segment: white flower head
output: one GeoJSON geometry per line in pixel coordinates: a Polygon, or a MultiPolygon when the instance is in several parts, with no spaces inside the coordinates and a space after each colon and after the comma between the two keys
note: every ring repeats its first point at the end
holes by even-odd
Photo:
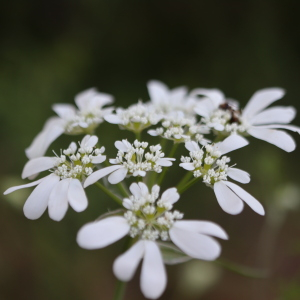
{"type": "Polygon", "coordinates": [[[129,143],[126,139],[121,141],[116,141],[115,144],[116,148],[119,150],[115,159],[110,159],[110,163],[114,165],[102,169],[95,172],[86,180],[84,186],[86,187],[92,184],[105,176],[109,174],[108,181],[112,184],[116,184],[120,182],[127,176],[139,176],[144,177],[148,171],[153,171],[159,173],[162,171],[162,167],[167,167],[171,166],[175,158],[164,157],[165,154],[161,151],[161,147],[159,144],[154,146],[150,146],[149,149],[151,151],[146,152],[146,148],[148,147],[148,143],[135,140],[133,144],[129,143]]]}
{"type": "Polygon", "coordinates": [[[171,212],[172,206],[180,198],[175,187],[167,190],[159,197],[159,186],[154,186],[150,192],[145,184],[140,182],[139,184],[134,183],[129,187],[133,195],[122,203],[128,210],[123,216],[114,216],[84,225],[77,234],[77,241],[80,246],[87,249],[93,249],[102,248],[118,240],[128,234],[132,237],[139,237],[139,240],[128,250],[116,259],[113,266],[113,271],[117,278],[123,281],[129,281],[133,276],[141,260],[143,259],[140,282],[141,289],[145,297],[152,299],[158,299],[166,288],[167,278],[162,256],[159,246],[156,242],[159,238],[164,241],[169,240],[173,242],[178,248],[188,255],[194,258],[206,260],[214,260],[220,255],[221,249],[220,245],[212,236],[227,239],[227,235],[223,229],[214,223],[205,221],[182,221],[183,214],[177,211],[171,212]]]}
{"type": "Polygon", "coordinates": [[[132,105],[128,109],[117,108],[115,114],[108,114],[103,118],[108,122],[114,124],[119,124],[122,129],[126,129],[135,132],[140,132],[144,129],[152,125],[155,125],[161,120],[162,116],[155,111],[153,105],[148,104],[144,104],[140,101],[139,103],[132,105]]]}
{"type": "Polygon", "coordinates": [[[182,163],[179,165],[185,169],[193,172],[194,177],[202,177],[203,182],[209,186],[213,187],[217,199],[222,209],[229,214],[237,214],[241,212],[243,208],[243,201],[247,203],[255,212],[262,215],[264,214],[264,210],[261,204],[253,197],[241,188],[233,183],[227,181],[227,176],[239,182],[244,183],[250,182],[250,175],[246,172],[237,168],[229,167],[230,158],[223,155],[227,153],[240,148],[248,144],[248,142],[241,136],[234,134],[225,139],[224,141],[214,144],[208,144],[201,149],[197,143],[193,142],[187,142],[185,145],[190,152],[190,156],[181,158],[182,163]]]}
{"type": "Polygon", "coordinates": [[[68,104],[56,104],[52,107],[58,116],[59,117],[53,117],[48,120],[39,134],[35,138],[29,147],[25,151],[28,158],[30,159],[43,156],[51,143],[64,133],[72,135],[92,133],[99,124],[103,122],[103,118],[106,114],[111,113],[112,108],[103,108],[103,106],[113,103],[113,97],[110,95],[98,92],[93,88],[82,92],[75,97],[75,102],[78,108],[78,110],[75,106],[68,104]]]}
{"type": "Polygon", "coordinates": [[[195,139],[201,143],[207,143],[207,141],[202,134],[208,133],[207,128],[203,126],[197,124],[197,121],[195,117],[187,116],[181,111],[174,111],[165,116],[162,121],[162,126],[152,130],[148,130],[148,134],[152,136],[160,136],[167,139],[172,140],[177,143],[184,142],[188,141],[192,139],[195,139]]]}
{"type": "Polygon", "coordinates": [[[279,88],[268,88],[257,91],[251,98],[243,110],[239,109],[237,103],[224,98],[223,93],[217,90],[211,90],[199,89],[194,91],[194,95],[202,95],[207,98],[199,101],[195,109],[196,113],[203,117],[201,120],[203,124],[216,130],[229,134],[236,133],[242,135],[250,135],[254,137],[268,142],[288,152],[294,151],[296,146],[292,137],[285,132],[277,129],[285,129],[300,133],[300,128],[292,125],[287,125],[295,118],[296,112],[295,107],[286,107],[278,106],[267,108],[269,105],[283,97],[285,93],[283,89],[279,88]]]}
{"type": "Polygon", "coordinates": [[[155,108],[157,112],[165,114],[176,111],[183,111],[186,115],[190,116],[195,114],[193,110],[195,106],[197,101],[196,97],[189,95],[186,87],[178,87],[174,89],[170,90],[165,84],[156,80],[152,80],[147,83],[148,90],[150,97],[151,102],[155,108]]]}
{"type": "Polygon", "coordinates": [[[51,174],[39,180],[23,185],[10,188],[3,193],[7,194],[19,189],[33,186],[37,186],[30,195],[26,201],[24,207],[24,213],[27,218],[32,219],[36,219],[40,217],[48,206],[49,215],[51,219],[59,221],[63,218],[68,208],[68,203],[77,213],[87,209],[88,201],[82,185],[86,179],[91,175],[96,164],[102,163],[107,157],[101,154],[104,152],[104,147],[100,148],[94,148],[98,141],[98,137],[89,135],[84,137],[80,144],[79,150],[75,143],[71,143],[68,149],[65,149],[59,157],[40,157],[29,160],[23,169],[22,178],[32,177],[42,171],[49,170],[51,174]]]}

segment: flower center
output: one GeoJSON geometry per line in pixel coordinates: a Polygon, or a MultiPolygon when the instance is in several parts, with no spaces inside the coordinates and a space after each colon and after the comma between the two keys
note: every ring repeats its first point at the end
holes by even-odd
{"type": "Polygon", "coordinates": [[[77,146],[73,142],[68,149],[64,150],[62,155],[60,155],[58,165],[51,171],[53,172],[62,179],[71,178],[78,179],[81,181],[85,179],[85,178],[93,173],[93,169],[96,165],[93,162],[96,157],[101,156],[105,149],[104,147],[99,148],[87,147],[80,147],[77,151],[77,146]]]}
{"type": "Polygon", "coordinates": [[[171,204],[158,199],[158,193],[152,190],[152,194],[148,193],[138,198],[130,195],[130,198],[124,199],[124,206],[129,209],[124,215],[126,219],[130,226],[130,236],[133,238],[137,236],[147,240],[155,240],[160,239],[164,241],[169,240],[169,230],[173,225],[175,220],[181,219],[183,218],[183,214],[175,210],[176,211],[171,212],[172,206],[171,204]]]}

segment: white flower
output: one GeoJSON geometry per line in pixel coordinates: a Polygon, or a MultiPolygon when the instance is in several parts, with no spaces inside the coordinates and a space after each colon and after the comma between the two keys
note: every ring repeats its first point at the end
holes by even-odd
{"type": "Polygon", "coordinates": [[[103,117],[112,111],[112,108],[103,108],[103,106],[113,103],[113,96],[98,92],[93,88],[82,92],[75,97],[75,102],[78,108],[77,110],[74,105],[66,104],[56,104],[52,107],[59,117],[53,117],[48,120],[39,134],[35,138],[29,147],[25,151],[28,158],[30,159],[43,156],[51,143],[64,133],[73,135],[78,134],[91,133],[99,124],[103,122],[103,117]]]}
{"type": "Polygon", "coordinates": [[[158,112],[167,114],[173,111],[181,111],[188,115],[194,115],[193,109],[195,106],[197,101],[196,97],[192,97],[191,95],[188,95],[188,90],[184,87],[178,87],[174,89],[170,90],[165,84],[159,81],[153,80],[147,83],[148,90],[150,97],[151,102],[154,106],[158,112]]]}
{"type": "Polygon", "coordinates": [[[278,106],[267,108],[266,107],[283,97],[285,90],[278,88],[268,88],[257,91],[251,98],[242,112],[238,109],[238,104],[230,100],[226,100],[223,93],[218,90],[214,90],[198,89],[194,91],[194,95],[202,95],[208,98],[200,100],[195,109],[196,113],[203,117],[201,121],[206,125],[218,131],[223,131],[227,133],[236,133],[244,135],[248,134],[259,139],[264,140],[288,152],[293,151],[296,146],[292,137],[285,132],[277,129],[285,129],[300,133],[300,128],[292,125],[285,125],[292,121],[296,114],[295,108],[278,106]]]}
{"type": "Polygon", "coordinates": [[[227,176],[242,183],[246,183],[250,182],[250,175],[246,172],[242,170],[227,166],[231,159],[226,156],[221,156],[227,153],[240,148],[248,144],[248,143],[243,137],[233,134],[221,142],[212,145],[207,144],[202,150],[196,142],[187,142],[185,145],[190,152],[190,156],[181,158],[182,163],[179,165],[185,169],[193,172],[194,177],[202,177],[204,182],[209,186],[213,187],[218,202],[224,211],[230,214],[237,214],[241,212],[243,208],[243,201],[247,203],[255,212],[262,215],[264,214],[264,210],[261,204],[252,196],[234,183],[227,181],[227,176]]]}
{"type": "Polygon", "coordinates": [[[150,194],[146,185],[140,182],[139,184],[133,183],[130,187],[132,195],[128,201],[124,201],[124,207],[131,207],[123,216],[114,216],[110,217],[84,225],[77,234],[77,241],[80,246],[86,249],[95,249],[102,248],[120,239],[128,234],[133,237],[139,236],[140,238],[131,248],[117,258],[114,263],[113,268],[114,273],[117,278],[123,281],[127,281],[131,280],[141,260],[143,259],[140,281],[141,289],[145,297],[152,299],[157,299],[165,290],[167,279],[166,273],[159,245],[155,241],[160,238],[164,241],[169,238],[181,251],[194,258],[206,260],[215,260],[220,254],[221,248],[218,242],[210,236],[228,239],[227,235],[223,229],[214,223],[205,221],[180,221],[183,215],[177,211],[171,212],[169,211],[174,203],[180,198],[175,188],[167,189],[158,201],[159,186],[154,186],[150,194]],[[153,206],[153,210],[145,209],[153,206]]]}
{"type": "Polygon", "coordinates": [[[117,108],[115,114],[108,114],[103,118],[108,122],[114,124],[119,124],[122,128],[130,130],[134,132],[140,132],[144,129],[152,125],[155,125],[161,120],[162,116],[155,111],[153,106],[149,104],[143,104],[141,101],[137,104],[131,105],[128,109],[117,108]]]}
{"type": "Polygon", "coordinates": [[[167,139],[172,140],[176,142],[184,142],[194,138],[202,144],[206,144],[208,141],[203,136],[203,134],[208,133],[207,127],[202,126],[198,125],[195,117],[187,116],[181,111],[175,111],[171,112],[163,118],[162,126],[152,130],[148,130],[148,134],[152,136],[160,136],[167,139]]]}
{"type": "Polygon", "coordinates": [[[104,148],[98,149],[94,147],[98,141],[97,136],[85,136],[80,144],[78,151],[75,143],[71,143],[68,149],[63,151],[64,154],[59,157],[39,157],[28,161],[23,170],[22,178],[32,177],[42,171],[49,170],[52,174],[31,183],[10,188],[3,193],[8,194],[16,190],[28,187],[37,186],[30,195],[26,201],[24,207],[24,213],[27,218],[32,219],[37,219],[43,214],[48,206],[49,217],[55,221],[59,221],[65,216],[69,203],[76,212],[80,212],[87,209],[88,201],[82,185],[86,178],[93,172],[94,164],[99,164],[105,160],[106,156],[102,155],[104,148]]]}
{"type": "Polygon", "coordinates": [[[140,142],[136,139],[133,144],[129,143],[127,140],[115,141],[115,147],[119,150],[116,159],[110,159],[110,163],[115,165],[104,168],[93,173],[84,183],[84,188],[94,183],[105,176],[109,174],[108,181],[112,184],[116,184],[122,181],[127,175],[134,176],[139,176],[144,177],[148,171],[154,171],[158,173],[162,172],[162,167],[167,167],[171,166],[175,158],[165,158],[163,153],[159,144],[155,146],[150,146],[150,152],[145,152],[145,150],[148,146],[148,142],[140,142]]]}
{"type": "Polygon", "coordinates": [[[300,128],[292,125],[285,125],[292,121],[295,117],[296,111],[294,107],[286,107],[278,106],[267,108],[266,107],[284,96],[284,90],[279,88],[269,88],[267,89],[259,90],[253,95],[245,107],[241,115],[241,120],[247,125],[247,133],[257,138],[270,143],[288,152],[290,152],[294,150],[296,146],[292,137],[285,132],[277,129],[285,129],[300,133],[300,128]]]}

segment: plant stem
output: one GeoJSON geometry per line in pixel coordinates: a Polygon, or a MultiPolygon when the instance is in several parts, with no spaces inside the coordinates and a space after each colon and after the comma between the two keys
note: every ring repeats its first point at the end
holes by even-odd
{"type": "Polygon", "coordinates": [[[99,182],[95,182],[95,185],[99,188],[111,198],[120,205],[122,206],[122,199],[121,199],[113,193],[107,188],[102,184],[99,182]]]}
{"type": "Polygon", "coordinates": [[[188,180],[193,176],[193,173],[189,171],[188,171],[178,184],[177,187],[177,189],[179,189],[184,185],[185,185],[188,180]]]}
{"type": "Polygon", "coordinates": [[[177,187],[177,190],[179,194],[181,194],[189,188],[201,178],[202,177],[197,177],[195,178],[194,178],[187,183],[182,187],[178,188],[180,187],[177,187]]]}
{"type": "Polygon", "coordinates": [[[120,191],[124,197],[128,197],[129,195],[128,191],[125,186],[123,182],[121,182],[117,184],[118,187],[120,191]]]}
{"type": "Polygon", "coordinates": [[[126,286],[126,282],[125,282],[118,280],[117,279],[115,290],[115,292],[113,300],[122,300],[124,295],[126,286]]]}
{"type": "Polygon", "coordinates": [[[245,266],[240,265],[230,262],[218,259],[219,260],[215,260],[215,264],[216,263],[225,268],[240,275],[247,277],[255,278],[260,279],[266,278],[269,276],[269,272],[267,270],[263,269],[258,269],[252,268],[245,266]]]}
{"type": "MultiPolygon", "coordinates": [[[[158,186],[159,184],[160,186],[163,181],[167,171],[167,167],[166,169],[165,167],[158,179],[157,182],[158,186]]],[[[172,158],[173,158],[174,155],[179,145],[179,143],[174,143],[173,147],[172,147],[171,151],[167,157],[172,158]]]]}
{"type": "Polygon", "coordinates": [[[135,132],[135,136],[138,141],[141,141],[141,132],[135,132]]]}

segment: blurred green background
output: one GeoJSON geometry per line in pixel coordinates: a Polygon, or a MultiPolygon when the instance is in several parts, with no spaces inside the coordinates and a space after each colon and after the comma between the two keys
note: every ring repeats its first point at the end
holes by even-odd
{"type": "MultiPolygon", "coordinates": [[[[1,147],[0,187],[2,191],[13,185],[25,183],[19,178],[26,160],[24,150],[41,129],[46,119],[54,114],[51,110],[51,104],[59,102],[73,103],[74,94],[90,87],[96,87],[101,91],[115,95],[117,106],[125,107],[139,99],[148,100],[146,81],[157,78],[172,87],[185,85],[192,89],[197,87],[220,88],[227,96],[239,100],[243,107],[255,90],[278,85],[288,91],[280,105],[293,105],[299,109],[300,56],[299,19],[299,2],[290,0],[242,1],[125,1],[15,0],[1,3],[0,18],[0,125],[1,147]]],[[[185,217],[215,221],[229,233],[230,241],[222,242],[223,250],[221,258],[225,261],[269,271],[266,279],[258,279],[241,276],[215,263],[194,262],[168,267],[168,286],[161,299],[246,300],[300,299],[300,268],[299,159],[298,150],[289,154],[262,141],[251,140],[251,145],[232,155],[232,161],[252,175],[252,182],[245,188],[263,203],[267,212],[265,217],[258,216],[247,207],[240,216],[229,216],[221,210],[212,191],[204,186],[194,187],[183,195],[176,208],[185,212],[185,217]]],[[[23,217],[22,206],[32,189],[22,190],[0,199],[0,300],[22,299],[27,300],[69,299],[102,300],[111,299],[115,282],[111,264],[122,248],[123,241],[101,250],[89,251],[78,248],[75,239],[77,231],[83,224],[116,207],[107,197],[91,186],[87,191],[91,203],[85,212],[78,214],[69,209],[65,218],[59,223],[50,220],[46,212],[39,220],[31,221],[23,217]]],[[[97,132],[107,149],[108,157],[115,157],[113,141],[124,136],[134,139],[132,135],[116,130],[111,124],[102,124],[97,132]]],[[[143,299],[139,286],[139,270],[127,288],[125,299],[143,299]]],[[[63,135],[49,148],[58,150],[67,146],[71,138],[63,135]]],[[[299,146],[300,137],[293,134],[299,146]]],[[[293,124],[300,124],[298,116],[293,124]]]]}

